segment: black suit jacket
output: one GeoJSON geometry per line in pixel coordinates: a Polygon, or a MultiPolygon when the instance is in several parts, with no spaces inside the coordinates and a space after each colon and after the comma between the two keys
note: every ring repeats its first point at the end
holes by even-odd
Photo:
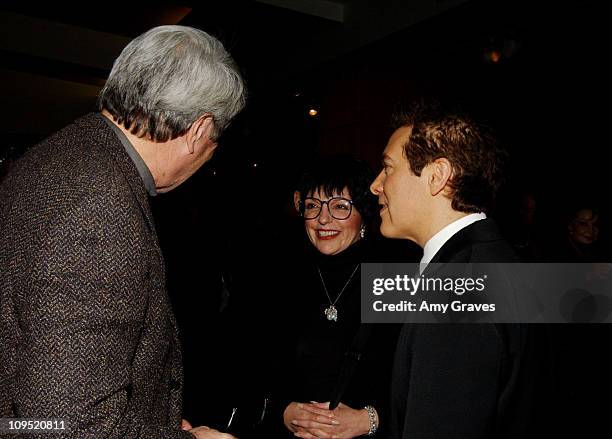
{"type": "Polygon", "coordinates": [[[182,370],[177,328],[165,287],[164,267],[145,188],[141,178],[119,139],[100,114],[89,114],[32,148],[17,163],[0,188],[0,372],[0,417],[64,418],[68,423],[70,437],[141,438],[193,437],[180,429],[182,370]]]}
{"type": "MultiPolygon", "coordinates": [[[[534,414],[535,391],[542,364],[535,352],[539,346],[528,325],[485,324],[404,324],[398,341],[392,374],[390,434],[391,439],[459,438],[466,439],[506,437],[516,438],[529,436],[534,414]]],[[[518,258],[510,246],[504,241],[492,219],[484,219],[464,228],[448,240],[434,257],[431,263],[518,262],[518,258]]]]}

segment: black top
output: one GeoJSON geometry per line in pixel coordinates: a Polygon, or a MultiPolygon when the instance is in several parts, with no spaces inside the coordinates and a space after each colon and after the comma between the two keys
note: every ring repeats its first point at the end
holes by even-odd
{"type": "MultiPolygon", "coordinates": [[[[359,264],[363,258],[363,244],[358,242],[340,254],[333,256],[324,256],[317,252],[303,268],[297,278],[299,284],[292,299],[295,310],[291,333],[297,334],[296,341],[293,352],[292,380],[296,383],[288,394],[289,398],[294,401],[329,401],[337,380],[344,356],[360,325],[360,269],[359,264]],[[329,321],[323,312],[330,304],[316,267],[321,270],[321,275],[332,302],[336,301],[335,306],[338,312],[338,321],[329,321]],[[347,282],[349,282],[341,296],[337,296],[347,282]],[[357,270],[350,281],[349,279],[357,266],[357,270]]],[[[347,396],[354,404],[363,402],[364,395],[358,397],[359,390],[354,387],[347,389],[347,396]]],[[[345,398],[347,405],[349,400],[345,398]]]]}
{"type": "MultiPolygon", "coordinates": [[[[273,416],[285,433],[290,434],[283,425],[282,414],[289,402],[329,401],[336,384],[347,352],[360,326],[360,262],[371,262],[367,243],[360,241],[341,253],[333,256],[322,255],[312,247],[306,252],[304,260],[287,273],[293,280],[291,288],[284,291],[288,311],[284,340],[286,357],[275,400],[277,413],[273,416]],[[337,322],[328,320],[323,310],[331,305],[318,272],[318,267],[330,297],[338,312],[337,322]],[[357,266],[357,270],[339,298],[339,294],[357,266]]],[[[368,404],[376,407],[383,425],[386,419],[386,409],[391,363],[398,327],[394,325],[377,325],[371,333],[355,372],[345,392],[341,402],[353,408],[362,408],[368,404]]]]}

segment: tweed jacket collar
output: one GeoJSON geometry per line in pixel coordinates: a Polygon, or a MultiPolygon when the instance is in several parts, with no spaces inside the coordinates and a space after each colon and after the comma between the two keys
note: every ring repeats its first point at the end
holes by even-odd
{"type": "Polygon", "coordinates": [[[114,161],[126,179],[134,196],[137,201],[151,231],[155,234],[155,227],[152,212],[149,204],[148,195],[143,181],[135,165],[117,136],[104,120],[104,116],[99,113],[91,113],[80,119],[84,122],[90,122],[95,125],[94,130],[97,134],[97,142],[107,151],[109,155],[114,161]]]}

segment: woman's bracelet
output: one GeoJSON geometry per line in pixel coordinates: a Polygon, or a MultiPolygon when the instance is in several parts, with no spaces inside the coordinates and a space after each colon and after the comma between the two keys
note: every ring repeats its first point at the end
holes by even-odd
{"type": "Polygon", "coordinates": [[[373,436],[376,432],[378,428],[377,415],[377,413],[374,407],[370,405],[368,405],[363,408],[367,411],[369,419],[369,424],[370,424],[368,433],[366,434],[369,436],[373,436]]]}

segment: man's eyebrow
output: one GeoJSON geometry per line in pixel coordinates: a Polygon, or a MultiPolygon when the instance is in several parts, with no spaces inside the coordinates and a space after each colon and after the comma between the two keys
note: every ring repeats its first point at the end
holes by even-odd
{"type": "Polygon", "coordinates": [[[385,153],[385,155],[384,153],[381,160],[383,163],[387,161],[393,162],[393,159],[389,155],[385,153]]]}

